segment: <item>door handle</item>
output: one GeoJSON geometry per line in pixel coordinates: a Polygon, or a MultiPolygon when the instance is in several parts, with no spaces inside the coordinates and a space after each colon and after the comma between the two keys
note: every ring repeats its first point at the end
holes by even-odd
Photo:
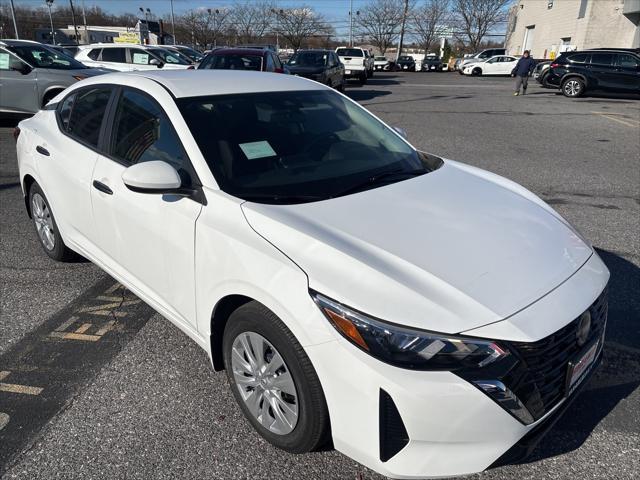
{"type": "Polygon", "coordinates": [[[41,146],[38,145],[36,148],[36,151],[42,155],[46,156],[50,156],[50,155],[49,151],[45,148],[41,146]]]}
{"type": "Polygon", "coordinates": [[[113,195],[113,191],[105,184],[99,181],[95,180],[93,182],[93,187],[100,191],[109,195],[113,195]]]}

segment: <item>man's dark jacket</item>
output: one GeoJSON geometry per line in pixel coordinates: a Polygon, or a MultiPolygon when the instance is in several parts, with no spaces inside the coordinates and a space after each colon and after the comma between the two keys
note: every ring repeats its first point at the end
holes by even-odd
{"type": "Polygon", "coordinates": [[[537,63],[530,57],[526,58],[525,57],[521,57],[512,71],[512,75],[524,77],[530,75],[533,71],[537,63]]]}

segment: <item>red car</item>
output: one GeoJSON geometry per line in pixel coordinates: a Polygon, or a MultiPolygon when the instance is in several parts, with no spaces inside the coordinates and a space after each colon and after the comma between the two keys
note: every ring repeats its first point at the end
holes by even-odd
{"type": "Polygon", "coordinates": [[[271,50],[267,49],[231,48],[221,48],[210,52],[201,62],[197,69],[215,69],[238,70],[247,70],[280,73],[285,73],[283,65],[276,53],[271,50]]]}

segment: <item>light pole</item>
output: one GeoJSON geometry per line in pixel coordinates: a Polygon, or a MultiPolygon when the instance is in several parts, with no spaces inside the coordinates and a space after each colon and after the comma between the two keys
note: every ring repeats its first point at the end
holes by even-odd
{"type": "Polygon", "coordinates": [[[55,45],[55,34],[52,20],[52,16],[51,9],[54,2],[54,0],[45,0],[46,6],[47,4],[50,19],[51,37],[51,41],[52,45],[55,45]]]}
{"type": "Polygon", "coordinates": [[[173,45],[177,44],[176,43],[175,32],[174,11],[173,4],[173,0],[170,0],[171,12],[171,21],[172,31],[173,45]]]}
{"type": "Polygon", "coordinates": [[[12,17],[15,34],[16,39],[20,39],[19,34],[17,26],[15,11],[13,0],[10,0],[10,6],[12,17]]]}
{"type": "MultiPolygon", "coordinates": [[[[353,45],[353,13],[354,15],[353,8],[353,0],[350,0],[349,21],[349,46],[352,47],[353,45]]],[[[360,12],[359,10],[355,12],[355,16],[359,16],[360,12]]]]}

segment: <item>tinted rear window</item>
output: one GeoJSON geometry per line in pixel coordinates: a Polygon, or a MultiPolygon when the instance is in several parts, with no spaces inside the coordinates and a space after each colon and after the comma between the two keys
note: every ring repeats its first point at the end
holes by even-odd
{"type": "Polygon", "coordinates": [[[102,49],[92,49],[87,55],[90,59],[95,60],[97,60],[100,54],[101,50],[102,49]]]}
{"type": "Polygon", "coordinates": [[[260,71],[262,66],[262,56],[253,55],[231,54],[225,54],[221,55],[212,55],[203,61],[200,67],[202,69],[218,69],[239,70],[260,71]]]}
{"type": "Polygon", "coordinates": [[[610,53],[594,53],[592,54],[591,63],[594,64],[603,65],[605,66],[612,65],[613,61],[614,55],[610,53]]]}
{"type": "Polygon", "coordinates": [[[121,63],[126,63],[125,48],[104,48],[102,52],[102,58],[101,56],[102,61],[121,63]]]}
{"type": "Polygon", "coordinates": [[[586,63],[588,59],[589,55],[587,54],[576,54],[568,57],[568,61],[572,63],[586,63]]]}
{"type": "Polygon", "coordinates": [[[361,49],[347,48],[340,48],[336,50],[336,52],[339,56],[348,57],[363,57],[363,52],[361,49]]]}

